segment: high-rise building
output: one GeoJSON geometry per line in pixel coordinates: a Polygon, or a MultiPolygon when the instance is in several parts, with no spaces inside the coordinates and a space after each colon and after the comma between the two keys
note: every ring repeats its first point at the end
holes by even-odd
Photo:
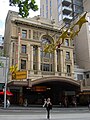
{"type": "Polygon", "coordinates": [[[83,3],[84,11],[88,11],[87,12],[86,18],[88,22],[85,23],[82,27],[77,37],[75,37],[74,42],[75,50],[76,58],[76,62],[80,67],[85,69],[89,71],[90,69],[90,11],[89,13],[90,9],[89,4],[90,4],[90,0],[83,0],[83,3]]]}
{"type": "Polygon", "coordinates": [[[90,0],[83,0],[83,3],[84,11],[90,12],[90,0]]]}
{"type": "Polygon", "coordinates": [[[40,14],[41,16],[46,18],[49,19],[55,19],[55,22],[58,23],[58,22],[62,23],[64,21],[66,23],[71,21],[72,19],[73,18],[77,16],[77,15],[82,13],[83,11],[83,0],[41,0],[40,3],[40,14]]]}

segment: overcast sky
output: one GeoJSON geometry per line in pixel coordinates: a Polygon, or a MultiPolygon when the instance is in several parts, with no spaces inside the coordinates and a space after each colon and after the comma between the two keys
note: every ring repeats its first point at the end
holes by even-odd
{"type": "MultiPolygon", "coordinates": [[[[5,20],[9,9],[10,10],[17,11],[18,13],[18,8],[14,7],[10,7],[9,4],[9,0],[0,0],[0,35],[4,35],[5,24],[5,20]]],[[[32,17],[36,15],[39,15],[40,13],[40,9],[39,10],[36,12],[32,12],[34,11],[30,10],[30,17],[32,17]]],[[[36,2],[39,7],[40,8],[40,4],[40,0],[36,0],[36,2]]]]}

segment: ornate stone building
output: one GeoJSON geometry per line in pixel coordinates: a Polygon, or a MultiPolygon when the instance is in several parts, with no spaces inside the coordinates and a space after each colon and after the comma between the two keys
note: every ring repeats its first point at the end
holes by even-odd
{"type": "Polygon", "coordinates": [[[20,78],[21,79],[12,79],[12,75],[13,74],[9,73],[8,81],[8,85],[9,89],[13,92],[14,96],[11,101],[13,103],[19,104],[21,98],[22,96],[22,100],[26,99],[28,100],[28,104],[42,104],[44,98],[51,97],[53,104],[59,104],[61,101],[62,105],[65,105],[64,101],[67,96],[68,102],[68,103],[72,102],[72,97],[77,95],[80,90],[80,85],[79,81],[74,80],[74,68],[73,51],[73,47],[71,42],[69,38],[66,38],[60,48],[58,48],[53,52],[55,53],[49,53],[45,54],[45,52],[43,52],[45,43],[46,44],[50,44],[53,40],[55,42],[59,37],[61,33],[60,29],[61,29],[62,26],[58,26],[54,21],[48,20],[39,16],[37,16],[33,18],[21,18],[18,14],[18,13],[11,11],[9,11],[6,19],[5,30],[5,34],[4,49],[7,56],[9,56],[9,64],[10,66],[18,64],[18,70],[21,71],[27,71],[27,77],[23,79],[22,74],[20,78]]]}

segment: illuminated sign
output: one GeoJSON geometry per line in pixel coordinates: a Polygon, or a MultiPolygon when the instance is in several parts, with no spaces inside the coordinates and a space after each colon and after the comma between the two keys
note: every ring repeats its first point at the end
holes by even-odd
{"type": "Polygon", "coordinates": [[[19,71],[13,74],[12,72],[12,79],[20,80],[27,79],[27,71],[19,71]]]}

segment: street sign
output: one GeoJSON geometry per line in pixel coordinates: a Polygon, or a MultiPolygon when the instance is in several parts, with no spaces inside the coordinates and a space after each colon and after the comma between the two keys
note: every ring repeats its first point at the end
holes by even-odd
{"type": "MultiPolygon", "coordinates": [[[[14,73],[15,75],[14,79],[19,80],[27,79],[27,71],[16,71],[18,72],[14,73]]],[[[13,74],[12,75],[13,77],[13,74]]]]}

